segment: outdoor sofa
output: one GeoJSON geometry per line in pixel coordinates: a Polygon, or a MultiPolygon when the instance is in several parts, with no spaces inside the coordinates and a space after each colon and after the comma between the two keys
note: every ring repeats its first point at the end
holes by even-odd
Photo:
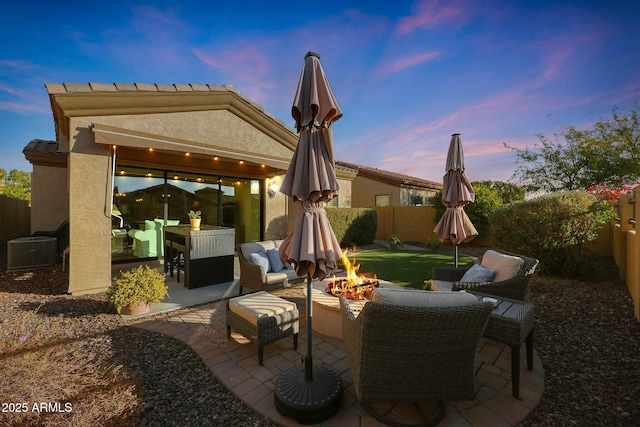
{"type": "Polygon", "coordinates": [[[239,290],[239,295],[242,295],[243,287],[249,288],[255,291],[268,291],[288,286],[289,284],[303,282],[307,276],[299,277],[292,266],[286,266],[280,261],[279,254],[279,248],[283,240],[268,240],[266,241],[241,243],[236,245],[240,269],[239,290]]]}
{"type": "Polygon", "coordinates": [[[484,254],[480,263],[468,268],[436,267],[432,269],[432,281],[431,290],[438,291],[449,291],[468,290],[501,297],[524,301],[528,283],[538,264],[538,260],[528,257],[501,250],[488,250],[484,254]]]}

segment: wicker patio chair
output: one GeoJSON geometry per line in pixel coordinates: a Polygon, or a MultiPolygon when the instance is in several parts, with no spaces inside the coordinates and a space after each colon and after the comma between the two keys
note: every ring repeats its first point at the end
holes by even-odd
{"type": "Polygon", "coordinates": [[[539,261],[536,259],[513,253],[501,250],[493,250],[499,253],[514,256],[521,258],[524,262],[522,266],[514,277],[506,280],[494,282],[460,282],[465,273],[469,269],[465,268],[441,267],[434,267],[432,270],[432,279],[445,282],[452,282],[451,286],[451,290],[468,290],[496,296],[524,301],[527,288],[529,281],[535,270],[539,261]]]}
{"type": "Polygon", "coordinates": [[[474,373],[474,359],[477,345],[494,305],[481,302],[450,307],[411,307],[379,302],[368,302],[357,317],[351,310],[345,297],[340,297],[343,337],[348,363],[350,367],[357,399],[370,414],[389,425],[405,425],[399,420],[393,420],[393,405],[413,403],[422,413],[425,425],[434,425],[444,417],[444,400],[472,400],[475,396],[474,373]]]}

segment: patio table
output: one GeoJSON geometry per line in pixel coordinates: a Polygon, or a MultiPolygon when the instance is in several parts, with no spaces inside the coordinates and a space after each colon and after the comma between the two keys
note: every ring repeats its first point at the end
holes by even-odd
{"type": "MultiPolygon", "coordinates": [[[[164,227],[165,240],[171,243],[175,242],[185,247],[184,254],[184,265],[185,287],[189,289],[221,283],[233,281],[234,267],[235,229],[226,227],[204,225],[198,230],[193,230],[187,225],[164,227]]],[[[171,262],[173,255],[172,249],[165,253],[165,263],[171,262]]]]}
{"type": "Polygon", "coordinates": [[[532,303],[499,297],[475,292],[471,292],[480,300],[485,297],[497,300],[497,304],[490,316],[483,335],[484,337],[511,346],[512,393],[514,397],[519,398],[520,347],[523,342],[526,342],[527,368],[533,371],[533,341],[534,319],[534,306],[532,303]]]}

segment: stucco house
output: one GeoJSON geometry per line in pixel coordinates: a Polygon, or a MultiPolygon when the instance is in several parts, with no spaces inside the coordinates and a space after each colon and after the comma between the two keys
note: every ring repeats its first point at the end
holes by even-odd
{"type": "MultiPolygon", "coordinates": [[[[152,220],[188,223],[187,212],[201,209],[204,224],[234,227],[237,242],[283,238],[292,227],[296,207],[287,197],[277,191],[297,143],[297,133],[231,86],[184,84],[141,84],[65,83],[45,85],[50,99],[56,134],[56,141],[32,140],[23,151],[26,157],[33,164],[31,230],[54,230],[65,220],[69,221],[69,293],[76,294],[100,292],[110,286],[112,262],[159,258],[163,254],[143,243],[145,224],[152,220]]],[[[350,208],[352,198],[351,183],[357,172],[347,166],[341,165],[336,168],[341,188],[337,206],[350,208]]]]}
{"type": "Polygon", "coordinates": [[[402,174],[362,165],[341,161],[336,161],[337,166],[357,171],[357,175],[351,185],[352,196],[351,201],[351,207],[413,206],[430,206],[430,198],[438,191],[442,189],[442,183],[435,182],[402,174]]]}

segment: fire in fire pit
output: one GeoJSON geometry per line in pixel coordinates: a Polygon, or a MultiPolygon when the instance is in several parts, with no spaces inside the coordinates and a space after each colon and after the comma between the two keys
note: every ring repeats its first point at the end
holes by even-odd
{"type": "Polygon", "coordinates": [[[336,297],[343,296],[349,299],[356,300],[370,300],[373,289],[380,285],[375,274],[358,274],[360,264],[355,264],[355,257],[352,263],[347,256],[347,250],[344,250],[341,260],[347,274],[346,278],[334,276],[328,280],[325,288],[325,292],[336,297]]]}

